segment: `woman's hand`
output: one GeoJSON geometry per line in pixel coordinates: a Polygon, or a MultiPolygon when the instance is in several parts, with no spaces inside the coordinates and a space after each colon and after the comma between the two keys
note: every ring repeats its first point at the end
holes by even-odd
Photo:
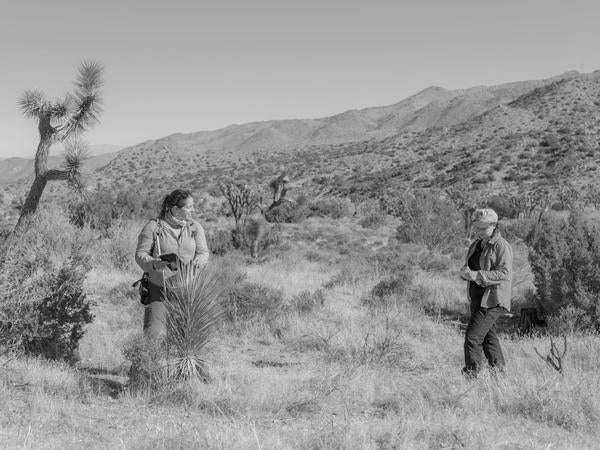
{"type": "Polygon", "coordinates": [[[155,271],[161,272],[169,268],[170,268],[170,264],[168,261],[157,260],[153,261],[152,266],[155,271]]]}
{"type": "Polygon", "coordinates": [[[477,272],[475,271],[470,270],[468,266],[464,266],[460,271],[459,274],[461,278],[467,281],[475,281],[477,272]]]}

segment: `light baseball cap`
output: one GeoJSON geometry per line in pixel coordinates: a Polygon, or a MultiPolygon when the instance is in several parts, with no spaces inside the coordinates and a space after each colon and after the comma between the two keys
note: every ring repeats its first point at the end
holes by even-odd
{"type": "Polygon", "coordinates": [[[488,224],[490,225],[498,223],[498,216],[496,212],[490,208],[481,208],[475,210],[472,214],[471,219],[473,224],[488,224]]]}

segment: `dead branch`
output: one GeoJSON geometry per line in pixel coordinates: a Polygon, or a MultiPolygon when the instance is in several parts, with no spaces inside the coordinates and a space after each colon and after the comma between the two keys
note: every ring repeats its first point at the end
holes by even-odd
{"type": "Polygon", "coordinates": [[[563,363],[563,359],[566,354],[567,350],[567,337],[563,335],[563,348],[562,352],[559,352],[558,348],[552,338],[550,338],[550,351],[545,357],[540,354],[538,350],[534,347],[536,354],[550,366],[563,375],[564,368],[563,363]]]}

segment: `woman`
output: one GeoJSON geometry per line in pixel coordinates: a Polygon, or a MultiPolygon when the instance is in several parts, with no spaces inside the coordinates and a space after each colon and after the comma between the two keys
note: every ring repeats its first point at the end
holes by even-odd
{"type": "Polygon", "coordinates": [[[194,210],[194,201],[190,192],[185,190],[175,190],[164,198],[159,217],[148,222],[139,234],[136,252],[136,262],[144,271],[149,273],[149,284],[150,290],[149,304],[145,307],[144,324],[144,331],[151,337],[157,337],[165,331],[165,318],[164,292],[165,280],[172,276],[177,269],[177,264],[190,264],[205,265],[208,261],[209,253],[203,228],[191,217],[194,210]]]}
{"type": "Polygon", "coordinates": [[[497,226],[498,218],[496,212],[488,208],[474,210],[471,226],[478,237],[471,245],[468,251],[465,266],[461,269],[460,274],[463,279],[468,281],[467,295],[470,302],[471,317],[466,331],[464,347],[465,360],[464,375],[475,377],[481,368],[482,350],[490,366],[501,371],[505,363],[495,327],[497,319],[510,310],[512,269],[512,249],[506,240],[502,238],[497,226]]]}

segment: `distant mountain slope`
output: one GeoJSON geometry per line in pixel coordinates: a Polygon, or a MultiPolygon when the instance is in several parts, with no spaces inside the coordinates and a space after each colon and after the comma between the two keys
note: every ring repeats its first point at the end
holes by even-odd
{"type": "Polygon", "coordinates": [[[184,134],[178,133],[159,139],[145,142],[122,150],[102,171],[103,176],[116,179],[124,178],[139,179],[142,174],[147,177],[163,177],[178,173],[200,170],[216,164],[251,163],[257,156],[279,155],[313,146],[337,146],[372,140],[383,140],[405,131],[419,132],[435,127],[450,127],[470,120],[495,107],[504,105],[537,88],[541,88],[560,80],[568,80],[579,75],[575,72],[571,72],[546,80],[514,82],[490,87],[481,87],[452,91],[437,87],[431,87],[392,105],[347,111],[330,117],[314,119],[281,120],[232,125],[222,129],[184,134]]]}
{"type": "MultiPolygon", "coordinates": [[[[358,200],[366,197],[377,198],[384,194],[397,195],[411,188],[445,188],[453,186],[463,189],[495,193],[525,191],[541,186],[558,191],[566,181],[582,189],[600,182],[600,72],[581,74],[571,72],[546,80],[521,82],[453,91],[432,87],[393,105],[349,111],[328,118],[260,122],[226,127],[221,130],[172,135],[124,149],[91,175],[90,188],[115,192],[123,189],[148,199],[155,199],[172,189],[185,187],[203,195],[207,192],[219,195],[218,184],[230,178],[264,188],[271,178],[285,170],[293,181],[293,188],[288,193],[291,198],[301,192],[310,197],[321,195],[343,195],[358,200]]],[[[44,195],[46,202],[65,198],[65,183],[50,184],[44,195]]],[[[5,188],[5,197],[12,201],[22,195],[28,186],[23,180],[5,188]]]]}
{"type": "MultiPolygon", "coordinates": [[[[17,157],[0,159],[0,185],[12,184],[24,178],[28,178],[33,176],[33,167],[34,163],[33,159],[17,157]]],[[[116,156],[116,152],[122,147],[110,145],[100,145],[98,146],[90,146],[89,151],[90,157],[85,160],[84,169],[88,171],[94,171],[99,168],[104,166],[112,159],[116,156]]],[[[48,167],[60,167],[63,163],[64,157],[61,151],[56,152],[51,152],[48,159],[48,167]]]]}

